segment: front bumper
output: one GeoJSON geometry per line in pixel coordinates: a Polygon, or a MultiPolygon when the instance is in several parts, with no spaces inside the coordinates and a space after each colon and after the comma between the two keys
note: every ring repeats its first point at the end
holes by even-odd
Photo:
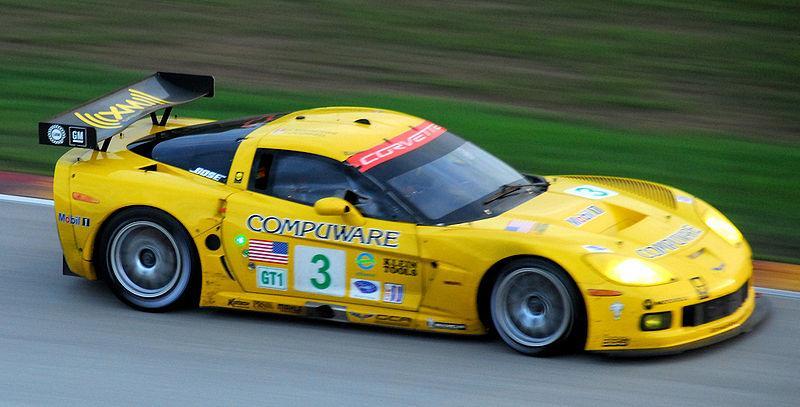
{"type": "Polygon", "coordinates": [[[718,334],[690,342],[668,347],[641,349],[632,349],[606,350],[596,351],[598,353],[615,356],[634,357],[669,355],[680,353],[690,350],[707,346],[727,340],[740,334],[752,331],[755,327],[766,319],[769,315],[771,311],[771,303],[768,298],[762,295],[755,295],[754,302],[755,302],[753,311],[745,321],[737,326],[718,334]]]}

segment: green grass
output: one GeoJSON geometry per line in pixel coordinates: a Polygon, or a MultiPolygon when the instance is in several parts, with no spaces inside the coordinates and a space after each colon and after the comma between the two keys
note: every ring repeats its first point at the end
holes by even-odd
{"type": "MultiPolygon", "coordinates": [[[[276,111],[285,111],[329,105],[358,105],[395,109],[430,119],[473,141],[522,170],[544,174],[603,174],[647,179],[676,186],[705,199],[725,212],[742,230],[751,243],[757,258],[799,262],[800,194],[796,177],[800,170],[800,148],[795,145],[761,143],[750,140],[699,133],[690,135],[661,134],[610,128],[587,122],[569,122],[531,114],[528,110],[487,103],[466,102],[443,98],[400,96],[383,93],[295,92],[227,86],[221,86],[213,99],[203,99],[176,110],[179,115],[222,119],[276,111]]],[[[106,66],[67,62],[58,65],[36,64],[37,59],[18,57],[0,67],[0,82],[4,90],[0,103],[0,169],[49,174],[54,162],[65,149],[37,145],[36,123],[83,102],[143,77],[147,73],[114,69],[106,66]]]]}

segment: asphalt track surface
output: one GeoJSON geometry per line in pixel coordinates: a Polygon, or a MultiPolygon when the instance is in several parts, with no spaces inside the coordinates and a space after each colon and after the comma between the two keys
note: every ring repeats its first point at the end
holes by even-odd
{"type": "Polygon", "coordinates": [[[615,359],[587,353],[540,360],[515,354],[496,339],[456,337],[350,326],[331,322],[210,309],[154,314],[135,311],[118,302],[102,283],[61,276],[61,256],[50,206],[0,202],[0,395],[1,405],[368,405],[379,406],[398,405],[612,405],[619,406],[800,405],[800,300],[772,296],[773,313],[756,331],[711,347],[674,356],[644,359],[615,359]]]}

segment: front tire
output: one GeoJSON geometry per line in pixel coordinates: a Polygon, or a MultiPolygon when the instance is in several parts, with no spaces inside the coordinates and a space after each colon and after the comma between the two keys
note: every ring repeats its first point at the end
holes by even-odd
{"type": "Polygon", "coordinates": [[[529,355],[544,356],[563,352],[569,350],[576,344],[585,340],[584,317],[585,313],[579,293],[573,281],[563,269],[548,261],[537,259],[526,259],[512,262],[501,269],[493,287],[490,306],[492,319],[495,329],[506,344],[516,351],[529,355]]]}
{"type": "Polygon", "coordinates": [[[189,304],[196,291],[196,287],[194,267],[195,249],[191,238],[179,222],[164,212],[151,208],[140,207],[126,210],[115,215],[106,224],[99,240],[102,244],[101,255],[96,264],[100,265],[106,281],[114,294],[122,301],[133,308],[145,311],[158,312],[189,304]]]}

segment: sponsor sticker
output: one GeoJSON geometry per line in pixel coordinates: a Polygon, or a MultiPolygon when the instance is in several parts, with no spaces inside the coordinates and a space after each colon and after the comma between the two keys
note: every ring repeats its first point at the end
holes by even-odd
{"type": "Polygon", "coordinates": [[[248,255],[251,261],[255,261],[282,264],[288,264],[289,255],[288,254],[288,243],[268,240],[250,239],[248,247],[248,255]]]}
{"type": "Polygon", "coordinates": [[[122,103],[118,103],[109,106],[107,111],[99,111],[94,113],[86,112],[75,112],[74,115],[79,119],[90,126],[103,129],[115,129],[122,128],[125,121],[131,116],[135,115],[139,111],[144,110],[153,106],[170,104],[169,102],[144,92],[131,88],[127,99],[122,103]]]}
{"type": "Polygon", "coordinates": [[[47,133],[48,139],[52,144],[59,145],[63,144],[66,138],[67,133],[63,126],[53,124],[49,127],[47,133]]]}
{"type": "Polygon", "coordinates": [[[428,319],[427,324],[428,328],[434,329],[453,330],[466,330],[466,324],[451,323],[447,322],[439,322],[432,319],[428,319]]]}
{"type": "Polygon", "coordinates": [[[196,168],[190,171],[190,172],[216,181],[221,182],[226,176],[201,167],[196,168]]]}
{"type": "Polygon", "coordinates": [[[356,154],[348,158],[347,162],[358,169],[360,172],[364,172],[380,164],[419,148],[435,139],[446,131],[446,129],[429,121],[424,122],[382,144],[356,154]]]}
{"type": "Polygon", "coordinates": [[[354,312],[349,312],[349,315],[357,320],[362,321],[368,320],[369,319],[375,317],[375,314],[371,314],[354,312]]]}
{"type": "Polygon", "coordinates": [[[394,303],[399,304],[403,303],[404,297],[404,285],[400,284],[384,283],[383,296],[383,301],[389,303],[394,303]]]}
{"type": "Polygon", "coordinates": [[[597,200],[606,198],[618,195],[617,192],[596,186],[590,185],[583,185],[576,187],[565,190],[564,193],[573,195],[589,199],[597,200]]]}
{"type": "Polygon", "coordinates": [[[241,234],[239,234],[234,238],[234,242],[236,245],[237,246],[241,247],[247,244],[247,239],[245,235],[241,234]]]}
{"type": "Polygon", "coordinates": [[[274,304],[270,302],[260,301],[253,301],[253,309],[262,310],[273,310],[274,308],[274,304]]]}
{"type": "Polygon", "coordinates": [[[408,260],[389,258],[383,258],[383,269],[384,273],[397,274],[409,276],[417,276],[417,262],[408,260]]]}
{"type": "Polygon", "coordinates": [[[703,234],[702,230],[689,225],[683,225],[675,232],[663,239],[641,248],[636,249],[636,253],[640,256],[646,258],[654,258],[662,256],[678,249],[683,246],[687,245],[695,240],[703,234]]]}
{"type": "Polygon", "coordinates": [[[283,268],[279,268],[262,266],[256,266],[256,281],[259,288],[282,290],[287,290],[287,269],[283,268]]]}
{"type": "Polygon", "coordinates": [[[580,227],[585,224],[594,219],[606,213],[602,208],[595,205],[591,205],[586,208],[577,214],[569,217],[565,219],[567,222],[576,227],[580,227]]]}
{"type": "Polygon", "coordinates": [[[620,320],[622,315],[622,312],[624,308],[623,304],[619,302],[615,302],[610,305],[610,309],[613,315],[615,321],[616,320],[620,320]]]}
{"type": "Polygon", "coordinates": [[[305,308],[301,306],[285,304],[278,304],[277,308],[280,312],[297,315],[303,315],[305,312],[305,308]]]}
{"type": "Polygon", "coordinates": [[[357,226],[281,218],[274,216],[265,216],[253,214],[247,218],[246,225],[248,229],[255,232],[271,234],[293,236],[299,238],[311,238],[326,241],[331,241],[389,248],[397,248],[401,232],[374,228],[365,228],[357,226]]]}
{"type": "Polygon", "coordinates": [[[72,216],[72,215],[59,212],[57,216],[59,222],[73,225],[77,226],[86,227],[90,226],[91,222],[90,218],[78,216],[72,216]]]}
{"type": "Polygon", "coordinates": [[[70,139],[69,141],[69,145],[79,147],[87,147],[87,131],[85,128],[77,127],[69,127],[69,135],[70,139]]]}
{"type": "Polygon", "coordinates": [[[241,300],[236,298],[232,298],[228,300],[227,304],[229,307],[246,309],[250,307],[250,302],[241,300]]]}
{"type": "Polygon", "coordinates": [[[529,233],[534,226],[534,222],[518,220],[510,220],[506,226],[504,230],[523,233],[529,233]]]}
{"type": "Polygon", "coordinates": [[[677,197],[676,195],[676,201],[680,203],[684,203],[689,204],[693,203],[693,198],[691,197],[678,195],[677,197]]]}
{"type": "Polygon", "coordinates": [[[346,285],[345,272],[345,252],[341,250],[299,245],[294,248],[294,289],[300,291],[320,294],[341,297],[345,296],[346,285]]]}
{"type": "Polygon", "coordinates": [[[605,336],[603,338],[602,347],[624,347],[630,344],[630,337],[614,336],[605,336]]]}
{"type": "Polygon", "coordinates": [[[412,325],[413,321],[411,318],[391,315],[378,314],[375,319],[375,323],[385,325],[405,327],[408,327],[412,325]]]}
{"type": "Polygon", "coordinates": [[[373,269],[376,263],[375,257],[371,253],[363,252],[358,254],[355,261],[358,267],[363,270],[367,271],[373,269]]]}
{"type": "Polygon", "coordinates": [[[350,280],[350,297],[354,298],[378,301],[380,300],[381,292],[381,282],[354,278],[350,280]]]}
{"type": "Polygon", "coordinates": [[[708,298],[708,291],[706,283],[702,277],[694,277],[690,279],[690,283],[692,284],[696,291],[698,295],[699,299],[703,299],[708,298]]]}
{"type": "Polygon", "coordinates": [[[242,182],[244,174],[244,173],[240,171],[235,173],[234,183],[238,184],[242,182]]]}
{"type": "Polygon", "coordinates": [[[591,253],[612,253],[612,250],[609,249],[605,247],[597,245],[585,245],[583,246],[582,246],[585,250],[591,253]]]}

